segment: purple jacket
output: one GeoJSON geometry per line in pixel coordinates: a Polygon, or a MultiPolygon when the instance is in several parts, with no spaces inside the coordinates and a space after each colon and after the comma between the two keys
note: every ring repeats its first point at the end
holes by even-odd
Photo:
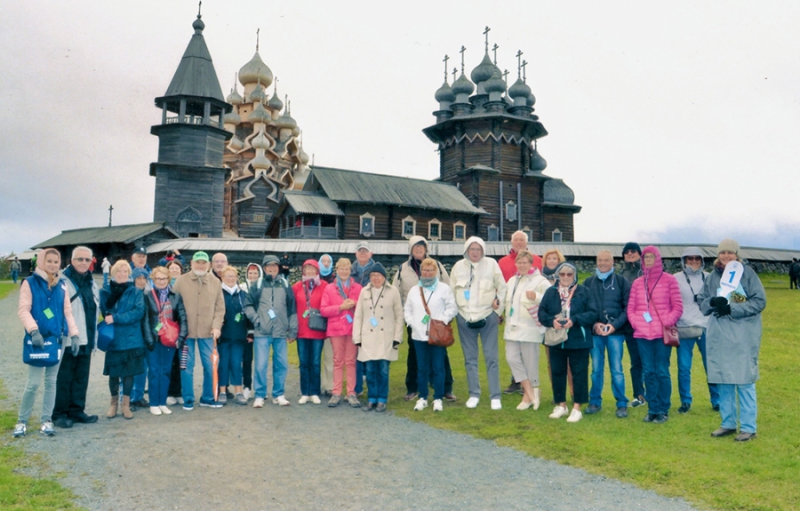
{"type": "Polygon", "coordinates": [[[660,253],[655,246],[647,246],[642,253],[642,257],[650,252],[655,255],[655,263],[651,268],[646,269],[642,260],[642,268],[643,276],[636,279],[632,285],[627,311],[628,319],[634,331],[634,338],[653,340],[663,338],[663,325],[671,326],[676,324],[683,312],[683,306],[678,281],[674,276],[664,272],[660,253]],[[649,314],[651,321],[647,322],[644,314],[649,314]]]}

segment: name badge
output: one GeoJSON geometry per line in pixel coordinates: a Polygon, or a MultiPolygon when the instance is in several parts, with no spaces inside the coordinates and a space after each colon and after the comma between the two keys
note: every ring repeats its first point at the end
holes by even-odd
{"type": "Polygon", "coordinates": [[[345,318],[348,323],[353,323],[353,319],[351,315],[349,313],[345,315],[345,318]]]}
{"type": "Polygon", "coordinates": [[[652,322],[652,318],[649,312],[644,312],[643,315],[644,318],[647,323],[648,323],[652,322]]]}
{"type": "Polygon", "coordinates": [[[378,320],[374,317],[371,317],[370,319],[370,323],[372,326],[373,327],[377,327],[379,323],[378,324],[378,320]]]}
{"type": "Polygon", "coordinates": [[[160,332],[160,331],[163,327],[162,323],[158,323],[155,327],[155,331],[156,333],[160,332]]]}
{"type": "Polygon", "coordinates": [[[465,290],[464,292],[464,296],[466,300],[470,300],[470,290],[465,290]]]}
{"type": "Polygon", "coordinates": [[[303,318],[307,318],[309,316],[310,312],[309,310],[306,310],[302,315],[303,318]]]}
{"type": "Polygon", "coordinates": [[[237,322],[241,322],[242,318],[242,314],[241,313],[237,313],[235,317],[235,321],[237,322]]]}
{"type": "Polygon", "coordinates": [[[55,317],[53,312],[49,309],[51,308],[45,308],[43,312],[45,316],[48,320],[52,319],[55,317]]]}
{"type": "Polygon", "coordinates": [[[512,307],[509,312],[509,317],[512,317],[514,313],[514,308],[512,307]]]}
{"type": "Polygon", "coordinates": [[[268,311],[268,315],[270,319],[274,319],[276,318],[276,314],[273,309],[269,309],[268,311]]]}
{"type": "Polygon", "coordinates": [[[426,314],[422,319],[422,323],[425,324],[427,324],[430,320],[430,319],[429,315],[426,314]]]}

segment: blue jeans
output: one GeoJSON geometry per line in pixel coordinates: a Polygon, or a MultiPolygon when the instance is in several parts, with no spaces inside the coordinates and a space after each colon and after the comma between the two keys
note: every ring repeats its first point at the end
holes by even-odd
{"type": "Polygon", "coordinates": [[[219,359],[219,372],[218,377],[219,386],[242,386],[242,363],[244,352],[244,342],[229,341],[218,345],[219,359]]]}
{"type": "Polygon", "coordinates": [[[14,284],[16,284],[19,276],[19,272],[16,270],[12,270],[11,272],[11,276],[14,284]]]}
{"type": "Polygon", "coordinates": [[[319,396],[321,392],[321,377],[320,373],[321,369],[321,356],[324,340],[320,339],[297,339],[298,354],[300,365],[301,395],[306,396],[319,396]]]}
{"type": "Polygon", "coordinates": [[[109,277],[109,273],[103,273],[103,285],[104,287],[108,285],[109,277]]]}
{"type": "Polygon", "coordinates": [[[168,348],[156,340],[153,352],[148,352],[147,356],[149,369],[149,390],[150,406],[166,406],[166,401],[168,394],[173,357],[176,350],[175,348],[168,348]]]}
{"type": "MultiPolygon", "coordinates": [[[[680,345],[677,349],[678,371],[678,386],[681,403],[692,404],[691,381],[691,376],[694,347],[696,343],[701,355],[704,369],[707,374],[706,343],[706,336],[705,332],[698,338],[680,338],[680,345]]],[[[719,402],[719,395],[716,384],[708,383],[711,405],[716,406],[719,402]]]]}
{"type": "Polygon", "coordinates": [[[358,395],[363,391],[363,385],[364,375],[367,371],[366,366],[367,362],[356,361],[356,380],[354,392],[358,395]]]}
{"type": "Polygon", "coordinates": [[[672,347],[664,344],[663,339],[659,338],[654,340],[636,339],[644,373],[645,389],[645,397],[648,402],[648,413],[653,414],[668,414],[671,404],[670,400],[672,387],[669,367],[672,347]]]}
{"type": "Polygon", "coordinates": [[[255,397],[264,399],[267,395],[267,370],[269,358],[270,347],[272,347],[273,353],[273,378],[272,397],[275,398],[284,395],[284,388],[285,380],[288,368],[288,361],[287,344],[285,338],[262,337],[255,337],[254,342],[254,360],[255,364],[254,387],[255,397]]]}
{"type": "Polygon", "coordinates": [[[212,355],[214,348],[214,343],[213,338],[206,338],[186,339],[186,344],[188,347],[188,355],[186,369],[181,369],[181,380],[182,394],[185,404],[194,404],[195,398],[193,380],[195,361],[195,345],[199,348],[201,361],[203,368],[203,383],[201,399],[207,402],[214,401],[212,355]]]}
{"type": "Polygon", "coordinates": [[[608,350],[608,359],[612,380],[612,391],[615,398],[617,408],[628,406],[628,400],[625,395],[625,378],[622,365],[622,360],[625,340],[624,335],[610,335],[608,336],[593,336],[593,348],[591,353],[592,361],[592,371],[591,375],[592,385],[589,398],[590,405],[601,406],[604,381],[605,351],[608,350]]]}
{"type": "Polygon", "coordinates": [[[430,345],[427,341],[420,341],[414,340],[418,369],[418,387],[419,397],[427,400],[428,396],[428,385],[430,377],[434,392],[434,400],[443,398],[444,394],[444,386],[445,372],[444,361],[446,353],[446,348],[439,346],[430,345]]]}
{"type": "Polygon", "coordinates": [[[722,420],[721,427],[728,429],[737,429],[737,417],[740,424],[739,432],[746,433],[756,433],[757,405],[756,390],[755,383],[750,384],[717,384],[719,395],[720,412],[722,420]],[[739,404],[738,417],[737,416],[736,401],[738,395],[739,404]]]}
{"type": "Polygon", "coordinates": [[[368,391],[368,403],[387,403],[389,388],[389,373],[390,361],[386,360],[371,360],[363,363],[366,367],[368,391]]]}
{"type": "MultiPolygon", "coordinates": [[[[146,355],[144,358],[144,372],[134,377],[133,388],[131,392],[131,402],[133,403],[144,399],[144,392],[147,382],[149,359],[149,354],[152,352],[146,351],[146,355]]],[[[158,340],[156,340],[156,345],[160,344],[158,340]]]]}

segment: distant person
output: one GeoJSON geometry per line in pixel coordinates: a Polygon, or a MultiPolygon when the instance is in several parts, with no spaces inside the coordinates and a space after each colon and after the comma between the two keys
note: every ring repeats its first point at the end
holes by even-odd
{"type": "Polygon", "coordinates": [[[789,265],[790,289],[798,289],[798,280],[800,280],[800,263],[797,258],[793,258],[791,264],[789,265]]]}
{"type": "Polygon", "coordinates": [[[168,267],[169,263],[176,261],[182,266],[186,265],[185,264],[185,258],[181,255],[179,250],[175,249],[166,253],[164,257],[160,259],[158,264],[159,266],[168,267]]]}
{"type": "MultiPolygon", "coordinates": [[[[18,314],[26,333],[26,341],[38,348],[44,347],[45,341],[59,342],[63,335],[68,334],[72,343],[79,344],[79,331],[74,321],[70,301],[67,295],[66,286],[59,278],[60,254],[55,248],[45,248],[38,253],[37,264],[34,275],[25,279],[21,284],[19,301],[18,314]]],[[[22,396],[17,423],[12,437],[23,437],[26,433],[28,420],[32,412],[37,391],[44,375],[45,386],[42,401],[42,409],[40,433],[46,436],[55,436],[55,430],[51,419],[56,397],[57,379],[60,363],[48,367],[28,366],[28,379],[22,396]]]]}
{"type": "Polygon", "coordinates": [[[97,261],[96,257],[92,256],[89,268],[88,272],[89,271],[90,273],[94,273],[97,262],[97,261]]]}
{"type": "Polygon", "coordinates": [[[111,264],[108,259],[109,258],[104,257],[102,262],[101,265],[103,276],[103,286],[104,286],[108,285],[108,281],[111,265],[111,264]]]}
{"type": "Polygon", "coordinates": [[[246,293],[239,289],[238,281],[238,270],[230,265],[222,270],[222,286],[225,305],[225,314],[218,343],[219,361],[218,377],[219,393],[219,401],[224,405],[227,401],[227,392],[232,389],[235,404],[242,405],[248,404],[243,392],[242,363],[245,348],[249,343],[247,337],[250,324],[244,312],[246,293]]]}
{"type": "Polygon", "coordinates": [[[225,254],[220,252],[214,254],[211,260],[212,268],[212,273],[220,282],[222,279],[221,273],[224,268],[228,266],[228,259],[225,254]]]}
{"type": "MultiPolygon", "coordinates": [[[[678,412],[682,414],[687,413],[691,408],[693,400],[691,389],[691,379],[693,352],[696,344],[700,352],[704,370],[707,375],[706,329],[708,325],[708,318],[702,314],[699,304],[699,298],[709,274],[703,271],[704,264],[701,249],[697,247],[688,247],[683,251],[681,259],[683,270],[675,274],[680,289],[683,306],[683,313],[677,324],[680,341],[680,345],[677,349],[678,367],[678,386],[681,403],[678,412]]],[[[719,396],[716,385],[708,384],[711,405],[713,410],[719,411],[719,396]]]]}
{"type": "Polygon", "coordinates": [[[290,276],[291,269],[292,263],[288,253],[284,253],[282,257],[280,258],[279,263],[280,272],[281,276],[282,276],[288,280],[290,276]]]}
{"type": "Polygon", "coordinates": [[[324,290],[328,284],[320,279],[319,272],[319,263],[313,259],[309,259],[302,264],[302,280],[294,284],[293,289],[297,320],[297,345],[300,370],[301,397],[297,404],[305,404],[310,401],[316,405],[322,404],[320,397],[321,391],[320,376],[321,354],[326,332],[310,328],[309,317],[312,309],[319,311],[324,290]]]}
{"type": "MultiPolygon", "coordinates": [[[[643,373],[642,363],[637,344],[633,336],[633,328],[625,328],[626,346],[628,350],[630,362],[630,373],[632,385],[633,399],[630,403],[631,407],[637,407],[642,405],[646,402],[645,397],[645,387],[643,373]]],[[[634,242],[629,242],[624,245],[622,253],[623,259],[623,267],[620,273],[631,285],[638,278],[642,276],[641,263],[641,257],[642,251],[639,245],[634,242]]]]}
{"type": "Polygon", "coordinates": [[[458,309],[456,318],[460,342],[463,352],[470,396],[466,404],[466,408],[476,408],[481,394],[478,364],[479,360],[478,338],[480,337],[489,387],[491,410],[498,410],[502,408],[499,378],[498,351],[498,334],[499,318],[502,313],[501,305],[506,293],[506,283],[497,261],[486,256],[484,240],[476,236],[468,238],[464,245],[464,257],[453,265],[450,276],[458,309]]]}
{"type": "Polygon", "coordinates": [[[632,285],[627,310],[628,319],[634,331],[633,335],[636,340],[643,367],[648,405],[648,413],[643,421],[659,424],[668,421],[671,404],[672,383],[669,366],[673,346],[664,344],[663,327],[676,325],[683,313],[683,305],[679,286],[676,277],[663,271],[663,264],[659,250],[653,246],[647,246],[643,251],[642,259],[643,263],[642,271],[643,275],[635,280],[632,285]]]}
{"type": "Polygon", "coordinates": [[[720,242],[717,249],[718,256],[714,263],[714,270],[706,280],[700,299],[700,308],[709,319],[707,334],[708,383],[717,384],[722,422],[720,428],[711,433],[714,438],[735,434],[739,423],[739,434],[735,437],[736,441],[748,441],[756,437],[757,401],[755,381],[759,378],[758,358],[760,350],[762,331],[761,314],[767,303],[767,297],[758,275],[748,266],[744,266],[739,288],[727,298],[717,295],[726,265],[732,261],[740,260],[738,253],[740,246],[735,240],[725,239],[720,242]]]}
{"type": "Polygon", "coordinates": [[[18,257],[15,257],[10,266],[10,270],[12,279],[14,284],[16,285],[20,273],[22,268],[20,263],[18,257]]]}
{"type": "Polygon", "coordinates": [[[61,279],[66,285],[66,292],[69,297],[73,315],[78,329],[78,342],[64,350],[58,374],[55,407],[53,413],[53,422],[57,427],[68,428],[75,422],[87,424],[97,422],[99,416],[85,414],[86,398],[90,373],[91,357],[96,341],[96,329],[99,306],[99,289],[89,270],[93,251],[87,247],[79,246],[72,250],[71,264],[62,272],[61,279]]]}

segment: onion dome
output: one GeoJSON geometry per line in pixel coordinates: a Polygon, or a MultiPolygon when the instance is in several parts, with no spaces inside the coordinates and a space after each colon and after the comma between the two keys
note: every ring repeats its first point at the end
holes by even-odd
{"type": "Polygon", "coordinates": [[[547,161],[539,154],[535,145],[532,152],[531,157],[530,167],[532,171],[544,171],[547,166],[547,161]]]}
{"type": "Polygon", "coordinates": [[[485,53],[482,61],[471,73],[471,79],[476,84],[490,79],[496,70],[499,74],[499,69],[494,65],[489,57],[488,53],[485,53]]]}
{"type": "Polygon", "coordinates": [[[269,100],[267,106],[276,111],[279,111],[283,109],[283,103],[278,97],[276,92],[269,100]]]}
{"type": "Polygon", "coordinates": [[[266,150],[271,148],[271,145],[269,141],[262,131],[251,141],[251,146],[256,149],[262,149],[266,150]]]}
{"type": "Polygon", "coordinates": [[[266,110],[261,102],[256,102],[256,105],[254,109],[249,115],[249,121],[252,123],[260,122],[261,123],[268,124],[272,118],[270,113],[266,110]]]}
{"type": "Polygon", "coordinates": [[[293,130],[297,128],[297,124],[295,120],[290,116],[288,112],[284,112],[284,114],[274,121],[274,125],[281,129],[286,129],[293,130]]]}
{"type": "Polygon", "coordinates": [[[309,163],[310,159],[306,152],[303,149],[301,145],[300,150],[298,156],[299,161],[304,165],[306,165],[309,163]]]}
{"type": "Polygon", "coordinates": [[[239,70],[239,80],[242,85],[259,82],[264,86],[267,87],[273,82],[273,75],[270,69],[262,60],[257,51],[251,60],[239,70]]]}
{"type": "Polygon", "coordinates": [[[454,82],[451,88],[452,92],[457,95],[461,94],[465,94],[470,95],[474,90],[474,86],[472,82],[462,73],[460,77],[454,82]]]}
{"type": "Polygon", "coordinates": [[[272,168],[272,163],[266,157],[262,151],[258,151],[257,155],[248,163],[255,169],[268,169],[272,168]]]}
{"type": "Polygon", "coordinates": [[[456,98],[454,93],[449,84],[445,81],[441,87],[436,91],[435,96],[435,100],[440,103],[445,102],[453,102],[456,98]]]}
{"type": "Polygon", "coordinates": [[[259,82],[248,97],[249,101],[254,103],[259,102],[257,103],[262,103],[266,99],[266,95],[260,83],[259,82]]]}
{"type": "Polygon", "coordinates": [[[532,93],[528,95],[527,100],[527,106],[532,107],[534,106],[536,100],[534,95],[532,93]]]}
{"type": "Polygon", "coordinates": [[[490,79],[484,84],[484,88],[487,93],[502,93],[506,91],[506,83],[502,78],[498,69],[495,67],[490,79]]]}
{"type": "Polygon", "coordinates": [[[230,124],[237,125],[241,123],[241,119],[237,112],[236,113],[236,109],[233,109],[232,111],[224,116],[224,124],[230,124]]]}
{"type": "Polygon", "coordinates": [[[230,104],[234,105],[238,105],[242,103],[243,99],[236,88],[233,88],[230,93],[226,99],[226,101],[230,104]]]}
{"type": "Polygon", "coordinates": [[[520,98],[527,99],[530,94],[531,96],[531,89],[525,82],[518,78],[516,82],[508,89],[508,96],[513,99],[520,98]]]}
{"type": "Polygon", "coordinates": [[[195,29],[195,33],[199,34],[200,33],[204,30],[205,26],[204,22],[201,19],[199,14],[198,13],[197,19],[192,23],[192,27],[195,29]]]}

